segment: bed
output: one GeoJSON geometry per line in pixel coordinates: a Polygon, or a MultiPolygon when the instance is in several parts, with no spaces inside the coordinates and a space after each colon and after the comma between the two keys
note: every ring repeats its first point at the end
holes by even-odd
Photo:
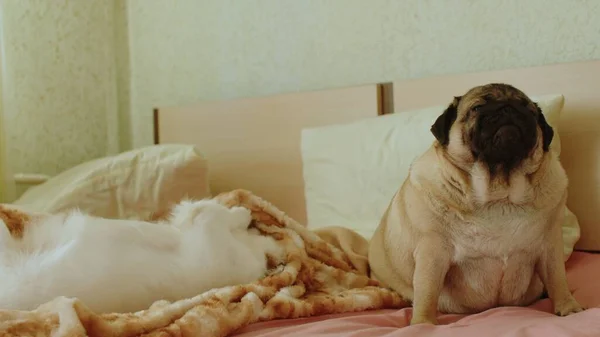
{"type": "Polygon", "coordinates": [[[268,273],[254,282],[211,289],[190,298],[155,302],[148,309],[133,313],[94,313],[78,298],[58,297],[31,311],[0,310],[0,331],[14,335],[63,336],[282,336],[401,336],[419,334],[430,336],[480,335],[483,330],[486,336],[597,336],[600,331],[600,293],[596,281],[600,275],[600,232],[599,219],[600,179],[598,169],[600,142],[600,60],[537,67],[383,83],[199,103],[186,106],[158,107],[154,112],[155,144],[78,165],[29,190],[12,205],[0,205],[0,218],[18,233],[38,217],[75,208],[97,216],[155,222],[165,218],[174,204],[185,198],[213,198],[228,207],[241,206],[252,210],[253,226],[264,235],[272,236],[286,253],[279,257],[267,256],[268,273]],[[472,316],[440,315],[441,326],[407,326],[412,314],[409,303],[368,276],[367,244],[390,198],[404,178],[412,160],[432,143],[429,127],[452,98],[477,84],[499,81],[511,83],[528,93],[539,105],[556,134],[549,148],[561,157],[570,179],[569,198],[562,227],[569,285],[576,298],[590,309],[563,319],[552,314],[550,300],[540,300],[528,308],[498,308],[472,316]]]}
{"type": "Polygon", "coordinates": [[[479,330],[486,330],[485,336],[596,336],[600,330],[600,289],[596,286],[600,274],[600,228],[600,167],[600,61],[588,61],[527,68],[447,76],[343,88],[201,103],[188,106],[160,107],[154,111],[156,144],[182,143],[196,145],[208,158],[210,192],[215,194],[237,188],[247,189],[271,202],[294,219],[311,229],[317,225],[308,214],[307,177],[303,154],[303,138],[307,129],[349,124],[366,119],[383,118],[391,114],[398,115],[448,103],[452,96],[459,95],[472,86],[488,82],[508,82],[532,95],[560,94],[565,97],[560,116],[561,160],[570,178],[568,207],[578,218],[578,231],[573,253],[568,255],[567,263],[569,283],[577,299],[590,308],[583,313],[562,319],[551,314],[549,300],[543,300],[528,308],[500,308],[471,316],[443,315],[441,320],[444,325],[407,327],[411,309],[367,311],[356,313],[257,323],[236,332],[236,336],[408,336],[418,333],[423,336],[437,336],[480,335],[479,330]]]}

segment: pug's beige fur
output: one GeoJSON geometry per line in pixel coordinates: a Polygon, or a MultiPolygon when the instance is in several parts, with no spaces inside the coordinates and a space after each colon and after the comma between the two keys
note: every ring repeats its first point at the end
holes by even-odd
{"type": "Polygon", "coordinates": [[[463,96],[455,98],[448,109],[454,109],[456,117],[447,131],[447,145],[437,141],[412,165],[409,175],[391,201],[369,245],[369,260],[372,276],[413,302],[412,324],[426,323],[437,324],[436,312],[457,313],[475,313],[499,306],[521,306],[528,305],[540,298],[545,290],[553,303],[555,314],[563,316],[582,311],[582,307],[571,294],[566,279],[561,228],[567,195],[568,180],[564,170],[554,152],[544,149],[544,125],[537,126],[537,142],[526,158],[507,175],[491,173],[487,166],[475,159],[465,134],[473,131],[477,114],[474,107],[509,99],[521,100],[532,113],[541,113],[536,104],[515,87],[499,84],[491,84],[473,88],[463,96]]]}

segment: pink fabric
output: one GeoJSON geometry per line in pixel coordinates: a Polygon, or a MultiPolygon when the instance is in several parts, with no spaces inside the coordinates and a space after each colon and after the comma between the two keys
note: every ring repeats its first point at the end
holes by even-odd
{"type": "Polygon", "coordinates": [[[412,336],[435,337],[485,337],[503,336],[526,337],[532,336],[539,337],[560,336],[571,337],[600,336],[600,254],[575,252],[567,263],[568,280],[574,295],[581,304],[590,309],[567,317],[558,317],[553,314],[550,300],[544,299],[527,308],[517,307],[496,308],[476,315],[439,315],[442,325],[434,326],[429,325],[409,326],[412,308],[399,310],[385,310],[328,316],[315,317],[306,319],[284,320],[253,324],[234,336],[243,337],[372,337],[376,336],[395,337],[412,336]]]}

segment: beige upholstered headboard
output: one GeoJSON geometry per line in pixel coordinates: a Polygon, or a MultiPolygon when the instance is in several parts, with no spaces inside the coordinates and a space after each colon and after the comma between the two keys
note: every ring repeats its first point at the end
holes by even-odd
{"type": "Polygon", "coordinates": [[[566,100],[560,127],[562,146],[561,159],[570,177],[569,208],[578,216],[582,229],[582,237],[575,248],[582,250],[600,250],[600,61],[590,61],[529,68],[446,76],[397,82],[393,84],[377,84],[345,88],[222,101],[205,102],[189,106],[163,107],[155,111],[156,143],[181,143],[194,144],[208,156],[211,173],[211,185],[214,194],[236,188],[246,188],[269,200],[303,224],[306,217],[300,146],[300,132],[302,128],[350,122],[359,119],[435,105],[448,104],[454,95],[460,95],[473,86],[490,82],[506,82],[514,85],[530,95],[563,94],[566,100]]]}
{"type": "Polygon", "coordinates": [[[600,250],[600,60],[594,61],[550,65],[530,68],[445,76],[407,81],[394,82],[394,101],[395,113],[418,108],[450,103],[453,96],[461,95],[473,86],[491,82],[503,82],[511,84],[531,95],[560,94],[565,95],[565,104],[559,127],[562,146],[561,161],[567,171],[570,181],[568,206],[578,217],[582,230],[581,238],[575,247],[580,250],[600,250]]]}
{"type": "Polygon", "coordinates": [[[251,98],[204,102],[188,106],[162,107],[155,110],[155,143],[178,143],[193,144],[206,155],[209,165],[211,190],[214,194],[238,188],[247,189],[271,202],[301,223],[306,224],[306,217],[300,145],[301,129],[311,127],[347,122],[388,113],[392,110],[391,85],[382,83],[318,91],[293,93],[251,98]]]}

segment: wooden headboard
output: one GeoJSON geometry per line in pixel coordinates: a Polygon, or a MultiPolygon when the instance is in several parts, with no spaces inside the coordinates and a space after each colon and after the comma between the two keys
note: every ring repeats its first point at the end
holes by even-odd
{"type": "Polygon", "coordinates": [[[306,224],[306,214],[300,145],[301,129],[306,128],[348,122],[392,112],[392,86],[389,82],[343,88],[219,101],[209,101],[187,106],[163,107],[155,109],[155,144],[174,143],[193,144],[207,157],[209,164],[211,192],[214,194],[238,188],[247,189],[271,202],[301,223],[306,224]]]}
{"type": "Polygon", "coordinates": [[[600,250],[600,60],[592,61],[557,64],[529,68],[444,76],[406,81],[394,81],[394,102],[395,112],[399,112],[432,106],[449,104],[453,96],[463,95],[470,87],[491,82],[502,82],[512,84],[529,95],[562,94],[566,97],[559,127],[561,139],[561,161],[567,172],[570,181],[568,207],[577,215],[582,230],[580,239],[575,248],[581,250],[600,250]]]}

